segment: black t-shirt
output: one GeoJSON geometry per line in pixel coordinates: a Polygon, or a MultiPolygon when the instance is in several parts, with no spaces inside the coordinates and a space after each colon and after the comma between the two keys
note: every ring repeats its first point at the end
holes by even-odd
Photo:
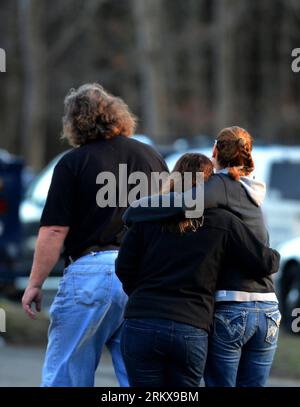
{"type": "MultiPolygon", "coordinates": [[[[64,155],[55,167],[48,195],[41,219],[40,226],[69,226],[70,230],[66,238],[64,256],[77,256],[90,247],[96,245],[104,246],[109,244],[118,245],[117,235],[122,229],[122,215],[126,207],[119,207],[119,164],[127,164],[128,177],[132,172],[140,171],[146,174],[150,187],[150,177],[152,172],[168,171],[165,161],[152,147],[124,136],[118,136],[109,140],[98,140],[73,149],[64,155]],[[95,199],[100,188],[107,184],[107,180],[99,184],[95,182],[98,175],[104,172],[110,172],[116,176],[116,207],[99,207],[95,199]]],[[[136,185],[128,185],[128,192],[136,185]]],[[[124,188],[124,182],[121,182],[121,188],[124,188]]]]}

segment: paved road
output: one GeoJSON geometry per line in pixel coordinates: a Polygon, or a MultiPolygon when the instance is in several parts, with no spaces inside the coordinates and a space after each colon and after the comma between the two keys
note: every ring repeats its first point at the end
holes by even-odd
{"type": "MultiPolygon", "coordinates": [[[[40,385],[41,370],[43,362],[44,352],[43,348],[22,347],[6,346],[0,347],[0,387],[8,386],[25,387],[35,387],[40,385]]],[[[105,352],[96,373],[96,386],[107,386],[112,387],[119,386],[115,378],[109,354],[105,352]]]]}
{"type": "MultiPolygon", "coordinates": [[[[44,349],[40,348],[24,347],[2,346],[0,349],[0,387],[6,386],[27,387],[34,387],[39,386],[40,380],[40,374],[43,361],[44,349]]],[[[115,378],[109,354],[105,351],[96,374],[95,386],[114,387],[118,385],[115,378]]],[[[300,382],[291,380],[271,378],[269,382],[269,387],[300,387],[300,382]]]]}

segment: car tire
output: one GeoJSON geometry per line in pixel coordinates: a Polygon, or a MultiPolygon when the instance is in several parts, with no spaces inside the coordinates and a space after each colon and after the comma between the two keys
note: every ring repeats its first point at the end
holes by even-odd
{"type": "Polygon", "coordinates": [[[292,311],[296,308],[300,308],[300,265],[295,262],[289,264],[283,272],[283,276],[281,281],[280,294],[280,305],[282,316],[282,325],[285,330],[290,333],[295,334],[292,330],[292,323],[294,318],[292,315],[292,311]]]}

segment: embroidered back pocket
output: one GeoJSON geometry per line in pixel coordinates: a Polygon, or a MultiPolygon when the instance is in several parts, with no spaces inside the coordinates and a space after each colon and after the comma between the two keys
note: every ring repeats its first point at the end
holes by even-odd
{"type": "Polygon", "coordinates": [[[235,342],[240,340],[243,336],[245,332],[247,320],[247,311],[233,311],[225,310],[221,312],[216,312],[214,318],[214,335],[218,338],[224,342],[229,343],[235,342]]]}
{"type": "Polygon", "coordinates": [[[275,311],[266,313],[267,325],[267,331],[265,339],[266,342],[270,344],[274,344],[277,340],[280,323],[281,319],[281,315],[279,309],[275,311]]]}

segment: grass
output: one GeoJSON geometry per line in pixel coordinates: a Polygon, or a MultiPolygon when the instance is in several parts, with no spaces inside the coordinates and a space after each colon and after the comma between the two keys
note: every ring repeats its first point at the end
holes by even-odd
{"type": "Polygon", "coordinates": [[[39,313],[36,320],[31,320],[24,312],[20,303],[15,303],[0,298],[0,308],[4,309],[6,316],[6,332],[0,334],[8,344],[35,346],[33,345],[45,345],[47,342],[47,333],[49,322],[47,315],[43,313],[39,313]]]}
{"type": "Polygon", "coordinates": [[[285,332],[282,328],[281,331],[278,344],[278,348],[275,357],[271,373],[271,375],[278,377],[282,377],[294,379],[300,379],[300,337],[296,335],[292,335],[285,332]]]}

